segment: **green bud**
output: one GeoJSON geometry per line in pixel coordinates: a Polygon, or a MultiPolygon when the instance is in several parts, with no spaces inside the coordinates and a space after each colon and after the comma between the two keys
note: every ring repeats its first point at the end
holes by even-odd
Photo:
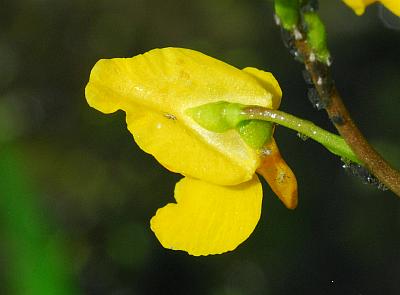
{"type": "Polygon", "coordinates": [[[284,29],[289,30],[291,30],[298,24],[299,20],[299,1],[297,0],[275,0],[275,12],[281,23],[284,29]]]}
{"type": "Polygon", "coordinates": [[[237,124],[241,121],[241,110],[244,106],[240,104],[232,103],[221,101],[222,102],[211,103],[192,108],[186,110],[186,114],[190,116],[194,120],[201,126],[206,129],[210,131],[221,133],[229,130],[235,128],[237,124]]]}
{"type": "Polygon", "coordinates": [[[312,12],[307,12],[309,13],[304,13],[303,17],[307,27],[307,40],[311,47],[314,51],[317,57],[317,59],[325,63],[327,63],[330,57],[330,54],[327,47],[327,38],[325,28],[320,18],[316,13],[312,12]]]}
{"type": "Polygon", "coordinates": [[[273,124],[270,122],[258,120],[247,120],[239,123],[236,129],[240,135],[243,140],[251,147],[255,149],[261,148],[264,144],[269,142],[271,140],[273,132],[273,124]]]}

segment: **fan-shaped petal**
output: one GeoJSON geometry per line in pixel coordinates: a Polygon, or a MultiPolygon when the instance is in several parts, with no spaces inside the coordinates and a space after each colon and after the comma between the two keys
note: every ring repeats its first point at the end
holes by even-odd
{"type": "Polygon", "coordinates": [[[254,69],[242,71],[227,64],[193,50],[178,48],[154,49],[144,54],[129,58],[116,58],[97,62],[93,69],[85,92],[88,103],[93,107],[105,113],[110,113],[120,109],[126,111],[128,127],[141,148],[155,157],[159,162],[172,171],[218,184],[232,185],[250,180],[255,170],[259,165],[259,157],[256,151],[247,146],[234,130],[223,133],[215,133],[204,129],[185,113],[186,109],[213,102],[222,101],[275,108],[279,103],[281,93],[276,81],[271,74],[254,69]]]}
{"type": "Polygon", "coordinates": [[[249,237],[257,224],[261,214],[262,194],[262,188],[256,174],[253,179],[245,183],[235,186],[220,186],[190,178],[184,178],[176,184],[175,193],[176,203],[171,203],[158,210],[156,214],[151,221],[151,227],[161,244],[166,248],[176,250],[182,250],[196,256],[223,253],[234,249],[249,237]]]}

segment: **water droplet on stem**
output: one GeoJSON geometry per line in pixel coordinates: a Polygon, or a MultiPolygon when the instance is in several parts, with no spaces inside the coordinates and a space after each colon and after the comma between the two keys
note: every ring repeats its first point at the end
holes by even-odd
{"type": "Polygon", "coordinates": [[[306,141],[309,137],[306,135],[302,133],[298,132],[297,134],[297,138],[298,136],[301,140],[306,141]]]}

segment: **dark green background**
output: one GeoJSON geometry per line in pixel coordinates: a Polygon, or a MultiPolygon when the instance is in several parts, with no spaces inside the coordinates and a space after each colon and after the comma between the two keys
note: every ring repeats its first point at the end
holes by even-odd
{"type": "MultiPolygon", "coordinates": [[[[236,251],[218,256],[198,257],[163,249],[150,230],[148,222],[158,208],[171,201],[174,184],[181,176],[170,173],[137,147],[126,127],[123,112],[106,116],[90,108],[85,101],[84,90],[92,67],[99,58],[130,57],[157,47],[175,46],[195,49],[239,67],[253,66],[273,72],[283,89],[282,110],[313,121],[322,127],[333,131],[326,113],[313,109],[306,96],[307,88],[302,78],[302,66],[293,60],[281,42],[279,30],[273,23],[272,1],[197,0],[112,0],[58,0],[5,0],[0,7],[0,147],[11,147],[28,182],[38,214],[48,221],[43,247],[28,243],[24,246],[40,256],[47,242],[60,238],[63,246],[58,255],[69,262],[68,269],[59,275],[70,278],[80,294],[201,294],[224,295],[289,294],[400,294],[400,200],[392,193],[379,191],[344,172],[340,160],[312,141],[303,142],[292,131],[279,127],[275,133],[282,153],[296,174],[299,185],[299,207],[294,211],[286,210],[266,184],[262,217],[254,233],[236,251]]],[[[400,165],[399,111],[400,107],[400,31],[387,29],[379,18],[377,4],[369,8],[363,17],[358,17],[339,1],[321,1],[320,14],[327,26],[329,47],[334,58],[333,71],[334,78],[354,118],[377,149],[399,169],[400,165]]],[[[1,228],[0,281],[6,295],[22,278],[12,266],[19,255],[7,233],[10,229],[5,222],[1,228]]],[[[7,177],[0,180],[0,185],[11,185],[7,177]]],[[[20,193],[22,203],[27,195],[20,193]]]]}

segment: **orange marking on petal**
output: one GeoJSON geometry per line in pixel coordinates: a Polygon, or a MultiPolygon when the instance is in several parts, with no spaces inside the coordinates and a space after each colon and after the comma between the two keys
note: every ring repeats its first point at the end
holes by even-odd
{"type": "Polygon", "coordinates": [[[273,139],[266,147],[268,154],[263,159],[260,166],[257,170],[258,173],[263,176],[274,192],[288,209],[296,209],[298,202],[298,197],[297,182],[296,178],[294,174],[290,168],[281,156],[278,147],[273,139]]]}

